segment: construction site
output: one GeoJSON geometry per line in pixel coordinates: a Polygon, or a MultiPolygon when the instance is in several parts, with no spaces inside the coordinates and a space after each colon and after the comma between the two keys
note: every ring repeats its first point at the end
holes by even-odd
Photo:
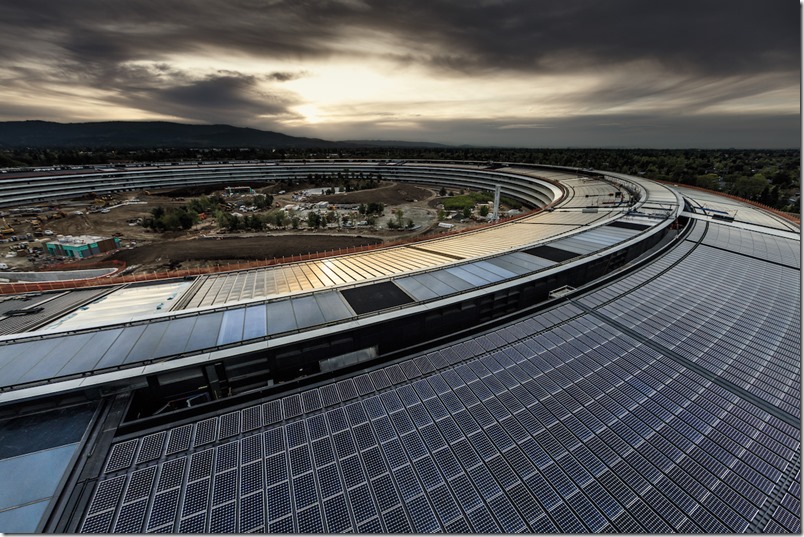
{"type": "MultiPolygon", "coordinates": [[[[474,203],[472,199],[486,199],[490,195],[468,197],[464,189],[438,190],[428,186],[382,181],[373,188],[345,192],[335,187],[315,187],[302,183],[287,191],[279,184],[228,185],[220,184],[197,187],[151,189],[77,198],[8,209],[0,213],[0,248],[6,268],[1,277],[8,281],[24,281],[22,273],[45,270],[68,270],[114,263],[118,271],[130,275],[182,270],[225,270],[253,262],[267,262],[300,255],[315,255],[452,232],[485,224],[490,216],[490,203],[474,203]],[[198,205],[201,199],[215,210],[192,212],[192,224],[185,229],[156,230],[148,226],[155,216],[198,205]],[[463,202],[466,207],[458,210],[444,210],[444,200],[463,202]]],[[[518,213],[522,205],[515,208],[504,205],[505,210],[518,213]]]]}

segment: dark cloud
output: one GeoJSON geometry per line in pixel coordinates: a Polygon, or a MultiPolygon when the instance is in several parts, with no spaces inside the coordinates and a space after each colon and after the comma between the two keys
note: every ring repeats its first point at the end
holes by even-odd
{"type": "MultiPolygon", "coordinates": [[[[429,76],[489,80],[521,76],[582,74],[600,79],[596,87],[579,89],[570,86],[535,104],[550,104],[550,100],[576,103],[578,118],[562,122],[546,120],[556,130],[559,124],[571,130],[572,121],[591,121],[603,111],[649,102],[657,109],[666,103],[683,115],[703,114],[724,102],[754,99],[781,90],[786,108],[798,105],[788,97],[800,84],[800,6],[788,1],[728,0],[681,0],[653,2],[642,0],[393,0],[125,0],[27,0],[0,4],[0,100],[10,92],[58,96],[58,85],[103,91],[109,104],[200,122],[217,122],[272,127],[278,119],[290,117],[300,98],[281,88],[283,84],[308,75],[309,60],[333,60],[333,66],[383,59],[402,69],[424,68],[429,76]],[[192,72],[176,58],[231,58],[270,66],[263,74],[216,71],[227,66],[214,63],[205,72],[192,72]],[[275,72],[277,62],[290,67],[275,72]]],[[[674,125],[700,126],[695,118],[678,119],[670,115],[653,118],[674,125]]],[[[545,124],[540,118],[513,119],[506,124],[545,124]]],[[[516,134],[528,139],[524,129],[503,129],[506,141],[516,134]]],[[[739,120],[724,120],[722,114],[710,120],[739,129],[739,120]]],[[[1,119],[20,115],[0,109],[1,119]]],[[[761,124],[773,130],[775,122],[761,124]]]]}
{"type": "Polygon", "coordinates": [[[372,55],[376,51],[351,48],[348,43],[368,34],[381,35],[400,49],[398,57],[439,68],[460,71],[509,69],[520,70],[559,71],[570,68],[595,68],[642,60],[654,61],[669,70],[697,73],[737,73],[800,69],[799,5],[791,2],[759,2],[755,0],[675,0],[671,2],[646,2],[642,0],[594,0],[470,2],[459,0],[386,0],[312,2],[295,0],[206,2],[185,0],[109,2],[105,0],[30,0],[4,3],[0,10],[0,54],[7,59],[24,52],[43,39],[77,61],[108,62],[156,58],[169,54],[215,48],[241,54],[288,59],[332,56],[336,54],[372,55]]]}
{"type": "Polygon", "coordinates": [[[303,71],[301,72],[272,72],[264,76],[265,81],[266,80],[284,82],[295,80],[303,77],[307,75],[307,73],[303,71]]]}
{"type": "Polygon", "coordinates": [[[275,117],[289,114],[288,105],[294,103],[289,97],[261,92],[257,87],[256,77],[232,73],[222,73],[184,84],[144,89],[133,95],[129,92],[122,94],[122,101],[157,113],[211,123],[230,123],[242,125],[251,125],[257,123],[266,123],[262,117],[275,117]]]}

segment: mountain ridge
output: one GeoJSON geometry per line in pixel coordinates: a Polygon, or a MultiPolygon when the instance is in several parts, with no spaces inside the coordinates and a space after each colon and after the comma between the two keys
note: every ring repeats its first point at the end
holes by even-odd
{"type": "Polygon", "coordinates": [[[222,124],[191,124],[163,121],[117,121],[62,123],[40,120],[0,121],[0,149],[34,148],[69,149],[123,148],[130,149],[155,148],[234,148],[238,147],[287,149],[296,148],[344,148],[385,146],[390,147],[450,147],[440,144],[420,142],[369,140],[330,141],[316,138],[298,137],[276,132],[222,124]]]}

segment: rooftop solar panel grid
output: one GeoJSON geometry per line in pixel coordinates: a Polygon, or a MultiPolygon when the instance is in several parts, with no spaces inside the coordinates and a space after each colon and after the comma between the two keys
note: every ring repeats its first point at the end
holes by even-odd
{"type": "MultiPolygon", "coordinates": [[[[435,370],[430,359],[415,369],[426,378],[382,392],[384,404],[377,406],[362,400],[326,413],[330,434],[313,444],[303,430],[313,430],[318,411],[286,415],[274,425],[254,431],[289,439],[287,463],[292,474],[292,507],[270,507],[264,513],[255,501],[244,516],[273,523],[289,514],[296,530],[309,529],[308,504],[323,505],[327,527],[353,528],[376,517],[368,505],[376,505],[385,529],[407,523],[417,530],[445,529],[462,520],[475,532],[497,527],[505,531],[539,530],[545,517],[560,531],[598,531],[608,526],[623,527],[623,512],[631,513],[637,526],[648,531],[694,529],[743,531],[761,505],[752,507],[733,501],[753,489],[759,499],[773,490],[773,478],[779,477],[787,460],[760,449],[766,444],[779,451],[781,444],[733,414],[733,403],[706,390],[706,380],[651,351],[627,336],[599,323],[583,324],[576,318],[563,325],[564,339],[548,342],[558,326],[532,339],[551,345],[553,350],[527,356],[516,353],[519,363],[505,358],[510,344],[499,338],[493,354],[464,362],[461,376],[442,379],[453,367],[443,360],[435,370]],[[615,336],[624,352],[620,356],[591,351],[581,354],[570,350],[573,333],[595,338],[615,336]],[[754,438],[741,450],[717,434],[726,415],[754,438]],[[550,392],[536,391],[532,381],[519,382],[513,373],[525,364],[559,383],[550,392]],[[388,479],[406,502],[384,500],[374,482],[388,479]],[[335,458],[314,455],[323,440],[335,458]],[[338,491],[363,500],[359,512],[338,491]],[[470,501],[465,488],[469,483],[481,495],[470,501]],[[545,476],[550,489],[537,486],[535,476],[545,476]],[[731,456],[732,468],[718,462],[731,456]],[[392,430],[380,425],[390,416],[392,430]],[[671,481],[655,479],[663,474],[673,477],[671,481]],[[445,406],[428,406],[427,402],[444,402],[445,406]],[[614,468],[619,478],[607,477],[614,468]],[[459,428],[447,425],[459,419],[459,428]],[[447,393],[459,396],[452,403],[447,393]],[[697,490],[710,492],[698,497],[697,490]]],[[[250,466],[228,462],[220,444],[215,478],[202,480],[214,504],[212,513],[235,501],[245,502],[226,482],[247,479],[250,466]]],[[[172,524],[173,498],[164,496],[166,507],[150,514],[149,525],[172,524]]],[[[132,499],[120,507],[121,528],[142,508],[132,499]]],[[[206,437],[215,419],[199,422],[197,436],[206,437]]],[[[342,397],[353,399],[354,384],[338,383],[342,397]]],[[[291,485],[291,481],[267,482],[269,494],[286,494],[271,487],[291,485]]],[[[150,475],[157,467],[146,462],[133,475],[150,475]]],[[[219,529],[210,514],[204,529],[219,529]]],[[[575,310],[554,317],[564,322],[575,310]]],[[[774,435],[784,438],[786,434],[774,428],[774,435]]],[[[762,412],[752,408],[750,414],[761,416],[762,412]]],[[[84,523],[89,528],[97,516],[84,523]]]]}

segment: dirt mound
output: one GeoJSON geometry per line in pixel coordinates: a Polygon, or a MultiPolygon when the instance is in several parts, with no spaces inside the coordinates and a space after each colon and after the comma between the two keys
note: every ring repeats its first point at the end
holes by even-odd
{"type": "Polygon", "coordinates": [[[378,239],[359,237],[311,234],[309,235],[279,235],[258,237],[206,238],[155,243],[119,251],[108,258],[125,261],[129,265],[172,265],[188,261],[219,261],[256,260],[327,251],[380,243],[378,239]]]}
{"type": "Polygon", "coordinates": [[[378,202],[391,206],[412,202],[414,200],[422,201],[429,198],[434,195],[432,191],[418,186],[403,184],[394,184],[378,188],[333,195],[315,196],[310,197],[310,201],[328,201],[332,203],[344,204],[378,202]]]}

